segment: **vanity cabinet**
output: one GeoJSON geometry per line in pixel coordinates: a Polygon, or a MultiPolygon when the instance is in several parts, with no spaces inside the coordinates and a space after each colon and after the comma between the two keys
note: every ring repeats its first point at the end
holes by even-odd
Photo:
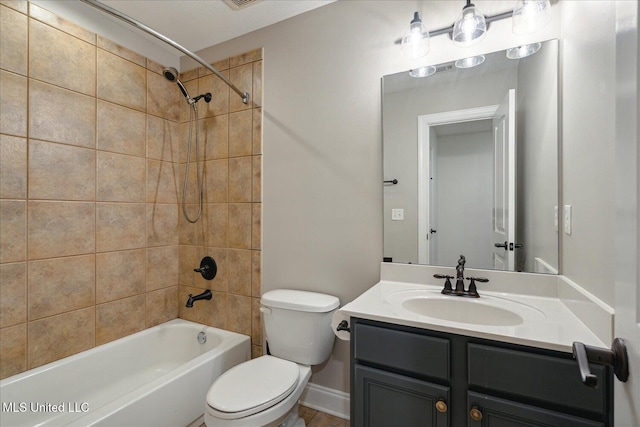
{"type": "Polygon", "coordinates": [[[590,388],[582,384],[577,365],[571,354],[367,320],[351,318],[351,425],[357,427],[399,426],[500,427],[533,426],[582,427],[613,426],[612,375],[609,367],[590,364],[591,372],[598,376],[599,388],[590,388]]]}

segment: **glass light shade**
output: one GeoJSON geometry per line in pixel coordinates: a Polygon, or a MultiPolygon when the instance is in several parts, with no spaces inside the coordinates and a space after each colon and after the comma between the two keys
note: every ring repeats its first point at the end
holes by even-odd
{"type": "Polygon", "coordinates": [[[455,62],[455,66],[458,68],[472,68],[481,64],[485,61],[485,56],[483,55],[479,55],[475,56],[462,59],[460,59],[455,62]]]}
{"type": "Polygon", "coordinates": [[[469,46],[481,40],[485,36],[487,28],[485,17],[473,4],[469,4],[464,7],[460,16],[454,24],[452,37],[453,43],[459,46],[469,46]]]}
{"type": "Polygon", "coordinates": [[[430,49],[429,33],[425,29],[419,17],[418,12],[414,12],[414,17],[410,24],[409,28],[402,37],[401,48],[402,53],[407,57],[411,59],[416,59],[425,56],[429,53],[430,49]]]}
{"type": "Polygon", "coordinates": [[[424,67],[419,68],[410,70],[409,73],[411,77],[418,78],[428,77],[436,72],[436,67],[434,66],[429,65],[424,67]]]}
{"type": "Polygon", "coordinates": [[[519,59],[527,57],[532,55],[536,53],[541,47],[541,43],[532,43],[534,44],[525,45],[511,48],[507,50],[506,54],[507,58],[512,59],[519,59]]]}
{"type": "Polygon", "coordinates": [[[530,34],[546,26],[552,20],[550,0],[518,0],[514,8],[512,18],[512,30],[514,34],[530,34]]]}

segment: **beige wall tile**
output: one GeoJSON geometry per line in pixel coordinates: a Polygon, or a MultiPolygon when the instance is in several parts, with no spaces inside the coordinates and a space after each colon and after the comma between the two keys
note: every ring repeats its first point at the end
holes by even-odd
{"type": "Polygon", "coordinates": [[[229,157],[246,156],[251,155],[253,151],[253,141],[252,132],[253,126],[252,122],[253,114],[251,110],[247,110],[229,114],[229,157]]]}
{"type": "Polygon", "coordinates": [[[2,118],[0,121],[0,133],[8,134],[18,136],[27,136],[27,78],[16,74],[0,70],[0,92],[2,95],[0,98],[0,114],[2,118]]]}
{"type": "Polygon", "coordinates": [[[178,123],[158,117],[147,115],[147,137],[146,154],[149,159],[161,160],[169,162],[179,162],[180,138],[180,127],[178,123]]]}
{"type": "Polygon", "coordinates": [[[179,248],[179,284],[182,286],[194,286],[196,276],[193,271],[193,269],[199,267],[200,258],[198,258],[198,254],[196,246],[190,245],[188,246],[182,244],[179,248]]]}
{"type": "MultiPolygon", "coordinates": [[[[227,158],[229,154],[229,118],[227,114],[208,118],[201,121],[199,130],[200,134],[201,155],[199,160],[206,160],[227,158]]],[[[183,133],[184,149],[181,155],[181,162],[186,162],[187,156],[186,147],[186,142],[188,139],[188,134],[183,133]]],[[[195,160],[194,152],[195,148],[192,148],[192,160],[195,160]]]]}
{"type": "Polygon", "coordinates": [[[206,301],[202,304],[196,303],[195,302],[194,307],[198,304],[196,321],[204,324],[223,329],[227,329],[227,322],[226,315],[228,308],[228,302],[227,294],[215,292],[214,291],[212,300],[206,301]]]}
{"type": "Polygon", "coordinates": [[[240,295],[251,296],[251,283],[252,269],[251,250],[245,250],[229,249],[227,262],[228,268],[228,292],[240,295]]]}
{"type": "Polygon", "coordinates": [[[89,43],[95,44],[95,34],[66,19],[56,15],[30,2],[29,13],[30,16],[51,26],[63,31],[89,43]]]}
{"type": "Polygon", "coordinates": [[[229,237],[229,224],[230,218],[228,205],[223,203],[217,203],[213,204],[205,204],[203,218],[204,227],[207,231],[204,237],[205,237],[204,245],[212,247],[224,248],[228,247],[229,237]]]}
{"type": "MultiPolygon", "coordinates": [[[[251,63],[248,63],[240,66],[230,68],[229,80],[241,91],[249,94],[249,99],[253,100],[252,88],[253,90],[253,67],[251,63]]],[[[241,97],[236,92],[230,91],[229,111],[232,112],[249,109],[253,106],[251,100],[248,104],[244,104],[241,97]]]]}
{"type": "Polygon", "coordinates": [[[255,61],[261,60],[263,57],[263,49],[259,48],[252,51],[246,52],[242,54],[229,58],[230,67],[235,67],[255,61]]]}
{"type": "Polygon", "coordinates": [[[145,111],[146,107],[146,68],[110,53],[102,49],[98,49],[97,54],[98,74],[97,83],[97,94],[98,98],[141,111],[145,111]]]}
{"type": "MultiPolygon", "coordinates": [[[[188,124],[193,113],[193,110],[189,106],[188,102],[182,93],[180,89],[176,86],[174,89],[178,94],[179,99],[178,104],[179,120],[181,123],[188,124]]],[[[198,91],[198,85],[197,80],[185,81],[181,80],[187,92],[191,96],[195,96],[198,91]]],[[[198,118],[200,119],[202,115],[198,114],[198,118]]]]}
{"type": "Polygon", "coordinates": [[[146,293],[146,326],[150,327],[177,318],[178,314],[178,302],[177,295],[178,287],[176,286],[169,287],[146,293]]]}
{"type": "Polygon", "coordinates": [[[151,204],[147,204],[147,247],[153,246],[174,245],[178,245],[178,220],[179,214],[178,207],[174,204],[161,204],[157,203],[151,204]]]}
{"type": "Polygon", "coordinates": [[[137,249],[133,250],[101,253],[96,254],[96,278],[95,282],[96,294],[96,304],[99,304],[110,301],[144,293],[146,289],[145,275],[146,271],[146,264],[145,249],[137,249]]]}
{"type": "Polygon", "coordinates": [[[107,51],[132,62],[146,68],[148,60],[143,56],[110,40],[98,35],[97,38],[97,46],[107,51]]]}
{"type": "Polygon", "coordinates": [[[261,249],[262,223],[262,213],[261,215],[262,207],[262,203],[253,203],[252,206],[252,213],[251,236],[251,248],[257,250],[261,249]]]}
{"type": "Polygon", "coordinates": [[[22,75],[27,75],[28,30],[27,19],[26,15],[3,5],[0,8],[0,34],[3,34],[0,38],[0,51],[3,53],[0,56],[0,68],[22,75]]]}
{"type": "Polygon", "coordinates": [[[252,136],[253,152],[254,155],[262,154],[262,108],[252,109],[253,113],[253,132],[252,136]]]}
{"type": "Polygon", "coordinates": [[[174,163],[147,159],[146,197],[146,201],[150,203],[177,203],[179,193],[181,196],[182,188],[182,180],[178,180],[177,168],[174,163]]]}
{"type": "Polygon", "coordinates": [[[28,370],[55,360],[92,348],[95,344],[95,306],[85,309],[73,311],[55,316],[45,318],[28,323],[28,344],[27,348],[28,362],[28,370]]]}
{"type": "Polygon", "coordinates": [[[197,215],[197,209],[199,205],[200,195],[203,190],[200,186],[199,180],[203,173],[202,169],[198,173],[198,167],[202,168],[202,162],[197,162],[193,161],[189,164],[184,164],[180,165],[180,173],[177,182],[179,182],[179,200],[182,201],[183,195],[185,174],[187,174],[186,201],[187,204],[195,204],[197,205],[195,210],[189,209],[189,212],[194,212],[189,216],[194,219],[197,215]]]}
{"type": "Polygon", "coordinates": [[[254,345],[262,345],[263,330],[262,323],[262,318],[260,310],[260,298],[251,298],[252,304],[251,342],[254,345]]]}
{"type": "Polygon", "coordinates": [[[252,211],[252,204],[248,203],[229,203],[228,222],[228,244],[229,248],[247,249],[251,249],[252,211]]]}
{"type": "Polygon", "coordinates": [[[28,259],[32,260],[37,259],[93,253],[95,246],[95,203],[85,202],[29,201],[28,206],[28,223],[27,227],[28,249],[28,259]]]}
{"type": "Polygon", "coordinates": [[[27,195],[27,140],[24,138],[0,134],[0,198],[16,198],[25,199],[27,195]]]}
{"type": "Polygon", "coordinates": [[[252,321],[251,306],[251,297],[231,294],[227,294],[227,329],[231,331],[251,336],[251,325],[252,321]]]}
{"type": "Polygon", "coordinates": [[[0,365],[0,379],[6,378],[15,374],[25,371],[27,368],[27,330],[26,323],[20,323],[22,324],[0,329],[0,359],[2,362],[0,365]]]}
{"type": "Polygon", "coordinates": [[[263,65],[262,61],[257,61],[253,63],[253,85],[252,92],[254,96],[252,100],[252,104],[253,108],[262,106],[262,96],[263,74],[263,65]]]}
{"type": "Polygon", "coordinates": [[[215,160],[205,161],[203,169],[203,197],[205,203],[224,203],[228,201],[229,183],[229,159],[219,159],[215,160]]]}
{"type": "Polygon", "coordinates": [[[96,306],[96,345],[100,345],[137,332],[145,329],[145,295],[137,295],[132,297],[126,298],[96,306]]]}
{"type": "Polygon", "coordinates": [[[95,150],[43,141],[29,140],[29,198],[34,199],[63,200],[95,200],[96,188],[96,165],[95,150]]]}
{"type": "Polygon", "coordinates": [[[95,96],[96,69],[95,46],[31,18],[29,24],[29,77],[89,95],[95,96]]]}
{"type": "Polygon", "coordinates": [[[0,328],[3,328],[26,322],[27,318],[26,302],[27,300],[27,288],[26,283],[27,279],[26,268],[26,263],[16,263],[0,264],[0,328]]]}
{"type": "MultiPolygon", "coordinates": [[[[179,243],[182,245],[193,245],[203,241],[203,225],[201,225],[207,221],[199,221],[196,223],[191,223],[185,219],[182,206],[179,205],[178,223],[179,239],[179,243]]],[[[187,204],[186,208],[189,218],[196,218],[198,211],[198,206],[193,204],[187,204]]],[[[203,219],[206,218],[206,206],[203,205],[203,211],[202,213],[203,219]]]]}
{"type": "Polygon", "coordinates": [[[145,165],[145,159],[137,157],[106,152],[98,151],[97,156],[97,174],[96,201],[133,202],[145,202],[145,197],[146,172],[145,165]]]}
{"type": "Polygon", "coordinates": [[[253,159],[249,156],[229,158],[229,202],[252,202],[253,178],[253,159]]]}
{"type": "Polygon", "coordinates": [[[259,297],[262,295],[261,288],[261,251],[254,250],[252,253],[252,297],[259,297]]]}
{"type": "Polygon", "coordinates": [[[96,252],[105,252],[128,249],[141,248],[145,246],[146,226],[146,207],[144,203],[135,204],[125,203],[97,203],[96,210],[96,252]]]}
{"type": "Polygon", "coordinates": [[[95,266],[96,257],[92,255],[87,255],[34,261],[30,261],[28,265],[29,270],[28,281],[28,320],[34,320],[59,314],[65,312],[92,306],[96,303],[96,296],[95,285],[96,279],[95,266]]]}
{"type": "Polygon", "coordinates": [[[27,222],[26,201],[0,200],[0,220],[2,224],[0,228],[0,262],[4,263],[11,262],[22,261],[26,260],[27,240],[26,236],[27,222]]]}
{"type": "MultiPolygon", "coordinates": [[[[176,84],[167,80],[164,76],[151,71],[147,71],[147,96],[148,100],[147,113],[156,116],[161,117],[175,121],[178,121],[180,117],[180,108],[184,106],[184,100],[180,91],[176,84]]],[[[190,93],[190,96],[195,97],[197,94],[190,93]]],[[[205,104],[203,100],[198,106],[205,104]]]]}
{"type": "Polygon", "coordinates": [[[264,355],[263,348],[262,346],[254,345],[252,343],[251,348],[251,357],[252,359],[260,357],[264,355]]]}
{"type": "Polygon", "coordinates": [[[146,290],[150,291],[172,286],[178,285],[179,281],[179,247],[176,245],[168,246],[148,247],[146,251],[146,290]]]}
{"type": "Polygon", "coordinates": [[[101,150],[141,157],[145,156],[146,146],[146,115],[138,111],[107,102],[103,101],[98,101],[97,106],[97,148],[101,150]]]}
{"type": "Polygon", "coordinates": [[[26,0],[0,0],[0,4],[1,4],[8,7],[12,9],[20,12],[24,14],[28,14],[28,1],[26,0]]]}
{"type": "MultiPolygon", "coordinates": [[[[211,102],[207,103],[200,102],[198,111],[201,116],[199,117],[209,117],[228,113],[229,107],[229,86],[220,78],[212,73],[198,79],[198,93],[203,94],[208,92],[212,94],[211,102]]],[[[222,74],[228,77],[228,72],[223,72],[222,74]]]]}
{"type": "Polygon", "coordinates": [[[63,143],[90,148],[95,148],[95,127],[96,105],[95,98],[34,80],[30,80],[29,91],[29,134],[30,138],[63,143]]]}
{"type": "Polygon", "coordinates": [[[252,175],[253,173],[252,182],[252,202],[261,202],[262,196],[262,155],[252,156],[252,175]]]}

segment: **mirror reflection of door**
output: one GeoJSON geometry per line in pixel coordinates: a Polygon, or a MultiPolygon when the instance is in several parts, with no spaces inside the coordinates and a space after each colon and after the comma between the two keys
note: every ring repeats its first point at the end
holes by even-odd
{"type": "Polygon", "coordinates": [[[515,90],[510,88],[499,107],[493,120],[493,126],[494,180],[492,231],[493,236],[492,267],[498,270],[514,271],[515,259],[514,255],[516,238],[515,234],[516,226],[516,201],[515,197],[516,181],[516,170],[515,111],[515,90]]]}
{"type": "Polygon", "coordinates": [[[446,264],[455,261],[460,254],[465,254],[468,267],[507,270],[514,270],[514,257],[508,243],[515,241],[515,125],[513,119],[515,104],[515,91],[511,90],[505,97],[506,104],[420,116],[419,121],[419,235],[419,262],[435,265],[446,264]],[[496,248],[495,242],[508,242],[506,248],[496,248]]]}

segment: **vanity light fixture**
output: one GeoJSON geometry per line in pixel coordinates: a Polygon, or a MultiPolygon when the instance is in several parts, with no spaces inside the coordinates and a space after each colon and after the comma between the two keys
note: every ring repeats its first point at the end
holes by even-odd
{"type": "Polygon", "coordinates": [[[541,47],[541,43],[535,43],[511,48],[506,51],[507,58],[512,59],[519,59],[527,57],[532,55],[536,53],[541,47]]]}
{"type": "Polygon", "coordinates": [[[513,19],[512,30],[514,34],[530,34],[549,24],[552,18],[550,8],[551,10],[550,0],[517,0],[516,5],[513,11],[513,19]]]}
{"type": "Polygon", "coordinates": [[[470,57],[462,59],[456,60],[455,63],[455,67],[464,69],[465,68],[472,68],[481,64],[485,61],[485,56],[483,55],[478,55],[476,56],[470,57]]]}
{"type": "Polygon", "coordinates": [[[463,8],[461,14],[455,22],[453,27],[452,40],[455,45],[464,47],[472,45],[483,39],[487,30],[487,25],[485,17],[475,6],[470,0],[466,0],[466,4],[463,8]]]}
{"type": "Polygon", "coordinates": [[[427,55],[430,51],[429,34],[425,29],[419,16],[419,13],[416,11],[408,29],[403,36],[401,42],[401,49],[404,55],[411,59],[416,59],[427,55]]]}
{"type": "Polygon", "coordinates": [[[432,31],[426,31],[419,16],[419,12],[414,12],[414,16],[406,33],[401,39],[395,41],[401,45],[403,54],[412,59],[416,59],[425,56],[430,50],[429,38],[444,34],[448,34],[456,46],[469,46],[481,40],[485,36],[491,22],[512,17],[513,21],[512,31],[516,34],[527,34],[539,30],[551,21],[551,11],[550,0],[517,0],[514,10],[494,15],[485,17],[470,0],[465,0],[466,4],[463,8],[461,14],[452,26],[442,28],[432,31]]]}

